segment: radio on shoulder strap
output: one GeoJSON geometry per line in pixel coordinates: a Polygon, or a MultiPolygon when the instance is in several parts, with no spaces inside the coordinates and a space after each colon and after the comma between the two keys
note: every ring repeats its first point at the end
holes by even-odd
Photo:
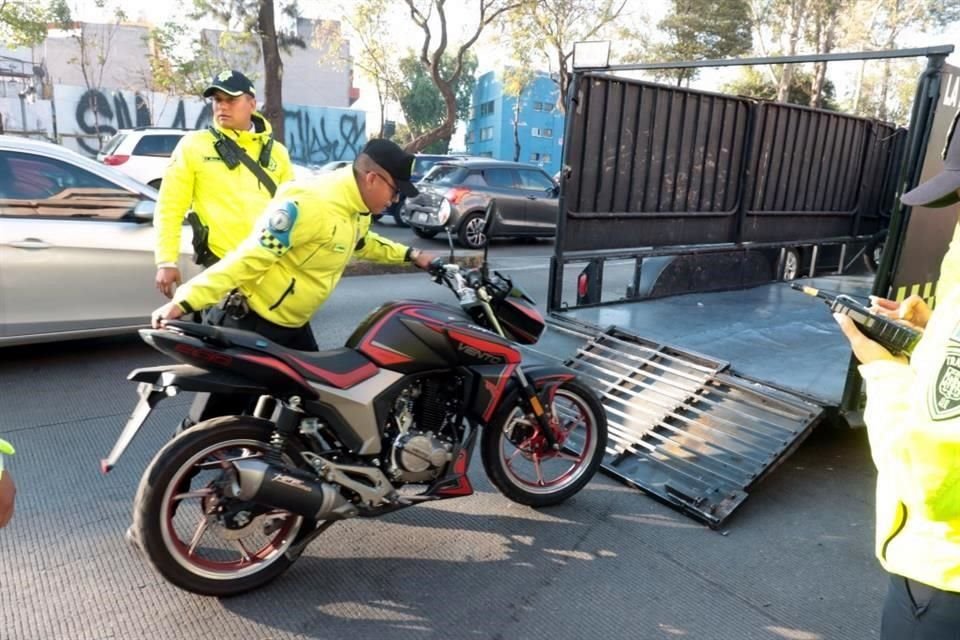
{"type": "Polygon", "coordinates": [[[248,168],[258,180],[268,191],[271,197],[275,194],[277,187],[275,183],[264,170],[262,166],[268,166],[273,145],[273,140],[271,136],[260,151],[259,164],[253,161],[238,144],[213,127],[207,128],[215,138],[214,147],[220,157],[230,170],[241,164],[248,168]]]}

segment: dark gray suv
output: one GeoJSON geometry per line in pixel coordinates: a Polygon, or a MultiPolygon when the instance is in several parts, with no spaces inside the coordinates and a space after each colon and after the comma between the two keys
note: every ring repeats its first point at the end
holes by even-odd
{"type": "Polygon", "coordinates": [[[499,161],[487,159],[467,159],[437,163],[417,185],[421,195],[406,201],[406,218],[416,234],[424,238],[431,238],[444,229],[436,216],[445,198],[449,202],[451,211],[449,225],[459,243],[468,248],[481,248],[486,242],[482,227],[484,211],[490,199],[496,199],[498,212],[490,231],[491,237],[516,236],[551,237],[555,235],[558,212],[558,188],[550,176],[538,167],[521,163],[499,161]]]}

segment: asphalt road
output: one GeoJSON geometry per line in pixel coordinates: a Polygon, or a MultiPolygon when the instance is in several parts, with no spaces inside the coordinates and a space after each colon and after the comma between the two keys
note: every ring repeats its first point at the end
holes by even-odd
{"type": "MultiPolygon", "coordinates": [[[[876,637],[885,578],[872,556],[874,475],[864,433],[821,429],[765,481],[731,520],[725,532],[711,531],[610,478],[598,476],[583,492],[562,506],[538,511],[512,503],[492,489],[477,460],[470,471],[477,495],[399,512],[380,520],[355,520],[336,525],[313,544],[289,573],[257,593],[225,600],[196,597],[166,584],[123,539],[138,476],[187,408],[188,398],[179,396],[164,402],[113,474],[100,476],[97,462],[108,451],[135,401],[135,386],[124,377],[134,367],[164,363],[164,358],[133,338],[119,338],[0,350],[0,435],[18,445],[18,453],[9,463],[20,487],[18,512],[10,527],[0,532],[0,639],[209,638],[378,638],[579,639],[584,638],[746,640],[862,639],[876,637]]],[[[346,278],[312,323],[322,347],[340,346],[361,317],[381,301],[407,297],[448,300],[448,294],[418,273],[346,278]]],[[[543,301],[550,242],[496,246],[493,260],[543,301]]],[[[401,239],[408,231],[381,226],[385,233],[401,239]]]]}

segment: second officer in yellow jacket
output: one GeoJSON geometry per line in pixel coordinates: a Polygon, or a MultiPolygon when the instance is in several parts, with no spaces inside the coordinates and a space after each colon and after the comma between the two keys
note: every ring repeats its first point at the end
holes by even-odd
{"type": "Polygon", "coordinates": [[[238,246],[247,235],[273,194],[270,187],[239,160],[239,153],[245,154],[273,184],[271,188],[293,179],[293,168],[286,148],[272,137],[271,124],[256,109],[254,85],[240,71],[226,71],[214,77],[202,95],[212,101],[214,126],[209,129],[187,133],[176,147],[162,181],[154,222],[157,230],[155,257],[157,266],[156,287],[169,298],[182,279],[177,265],[183,221],[189,210],[194,211],[199,221],[207,230],[206,252],[198,250],[195,237],[195,259],[206,267],[238,246]]]}
{"type": "MultiPolygon", "coordinates": [[[[861,366],[859,370],[866,384],[867,400],[864,415],[877,472],[875,555],[891,576],[881,618],[880,640],[956,640],[960,626],[960,285],[957,272],[956,243],[943,263],[934,312],[921,302],[898,311],[900,316],[925,329],[922,337],[909,359],[896,357],[861,333],[848,316],[836,316],[861,366]]],[[[959,122],[955,118],[945,153],[944,170],[900,198],[910,206],[944,207],[960,203],[960,136],[953,136],[959,122]]]]}
{"type": "Polygon", "coordinates": [[[253,331],[291,348],[315,351],[317,347],[308,321],[334,289],[352,256],[371,261],[396,264],[411,261],[423,269],[429,265],[432,256],[382,237],[370,230],[370,211],[380,211],[402,193],[413,198],[418,192],[409,180],[414,157],[389,140],[375,139],[368,143],[352,165],[331,173],[282,186],[247,238],[217,264],[180,287],[172,302],[156,310],[152,319],[154,325],[219,303],[227,306],[223,324],[253,331]],[[241,304],[233,304],[227,294],[235,290],[242,296],[241,304]]]}

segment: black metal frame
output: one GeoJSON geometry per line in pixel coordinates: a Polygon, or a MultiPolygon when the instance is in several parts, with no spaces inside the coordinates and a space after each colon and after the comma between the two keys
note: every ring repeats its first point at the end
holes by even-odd
{"type": "MultiPolygon", "coordinates": [[[[899,251],[909,217],[909,208],[894,204],[895,197],[918,182],[928,142],[940,86],[940,73],[947,57],[955,48],[951,45],[896,50],[754,58],[617,65],[575,68],[565,100],[567,114],[573,114],[576,107],[576,93],[585,74],[614,74],[619,71],[759,65],[927,57],[927,66],[919,79],[909,132],[895,144],[902,145],[903,159],[900,172],[888,167],[887,176],[878,187],[883,202],[889,202],[889,227],[885,251],[877,272],[873,293],[887,296],[899,259],[899,251]]],[[[646,256],[688,254],[786,246],[783,242],[723,243],[712,245],[678,245],[665,247],[589,251],[567,251],[564,247],[564,239],[568,231],[567,210],[568,191],[564,188],[560,194],[557,239],[551,262],[548,290],[548,310],[552,313],[563,311],[563,268],[566,263],[590,261],[600,263],[596,279],[602,283],[602,264],[605,260],[632,258],[639,262],[646,256]]],[[[821,238],[808,242],[819,246],[834,243],[842,244],[846,253],[846,244],[864,245],[872,237],[865,234],[858,217],[849,236],[821,238]]],[[[844,393],[842,410],[855,410],[859,402],[860,384],[855,367],[851,367],[844,393]]],[[[568,155],[572,150],[575,134],[573,117],[566,117],[563,174],[561,182],[565,183],[569,169],[568,155]]],[[[888,157],[888,165],[898,153],[895,148],[888,157]]],[[[800,241],[790,241],[789,246],[808,244],[800,241]]],[[[754,140],[747,140],[745,148],[749,149],[754,140]]],[[[862,158],[861,170],[870,159],[862,158]]],[[[741,180],[748,180],[746,172],[741,172],[741,180]]],[[[741,238],[742,229],[738,227],[736,237],[741,238]]],[[[591,301],[591,306],[602,301],[591,301]]]]}

